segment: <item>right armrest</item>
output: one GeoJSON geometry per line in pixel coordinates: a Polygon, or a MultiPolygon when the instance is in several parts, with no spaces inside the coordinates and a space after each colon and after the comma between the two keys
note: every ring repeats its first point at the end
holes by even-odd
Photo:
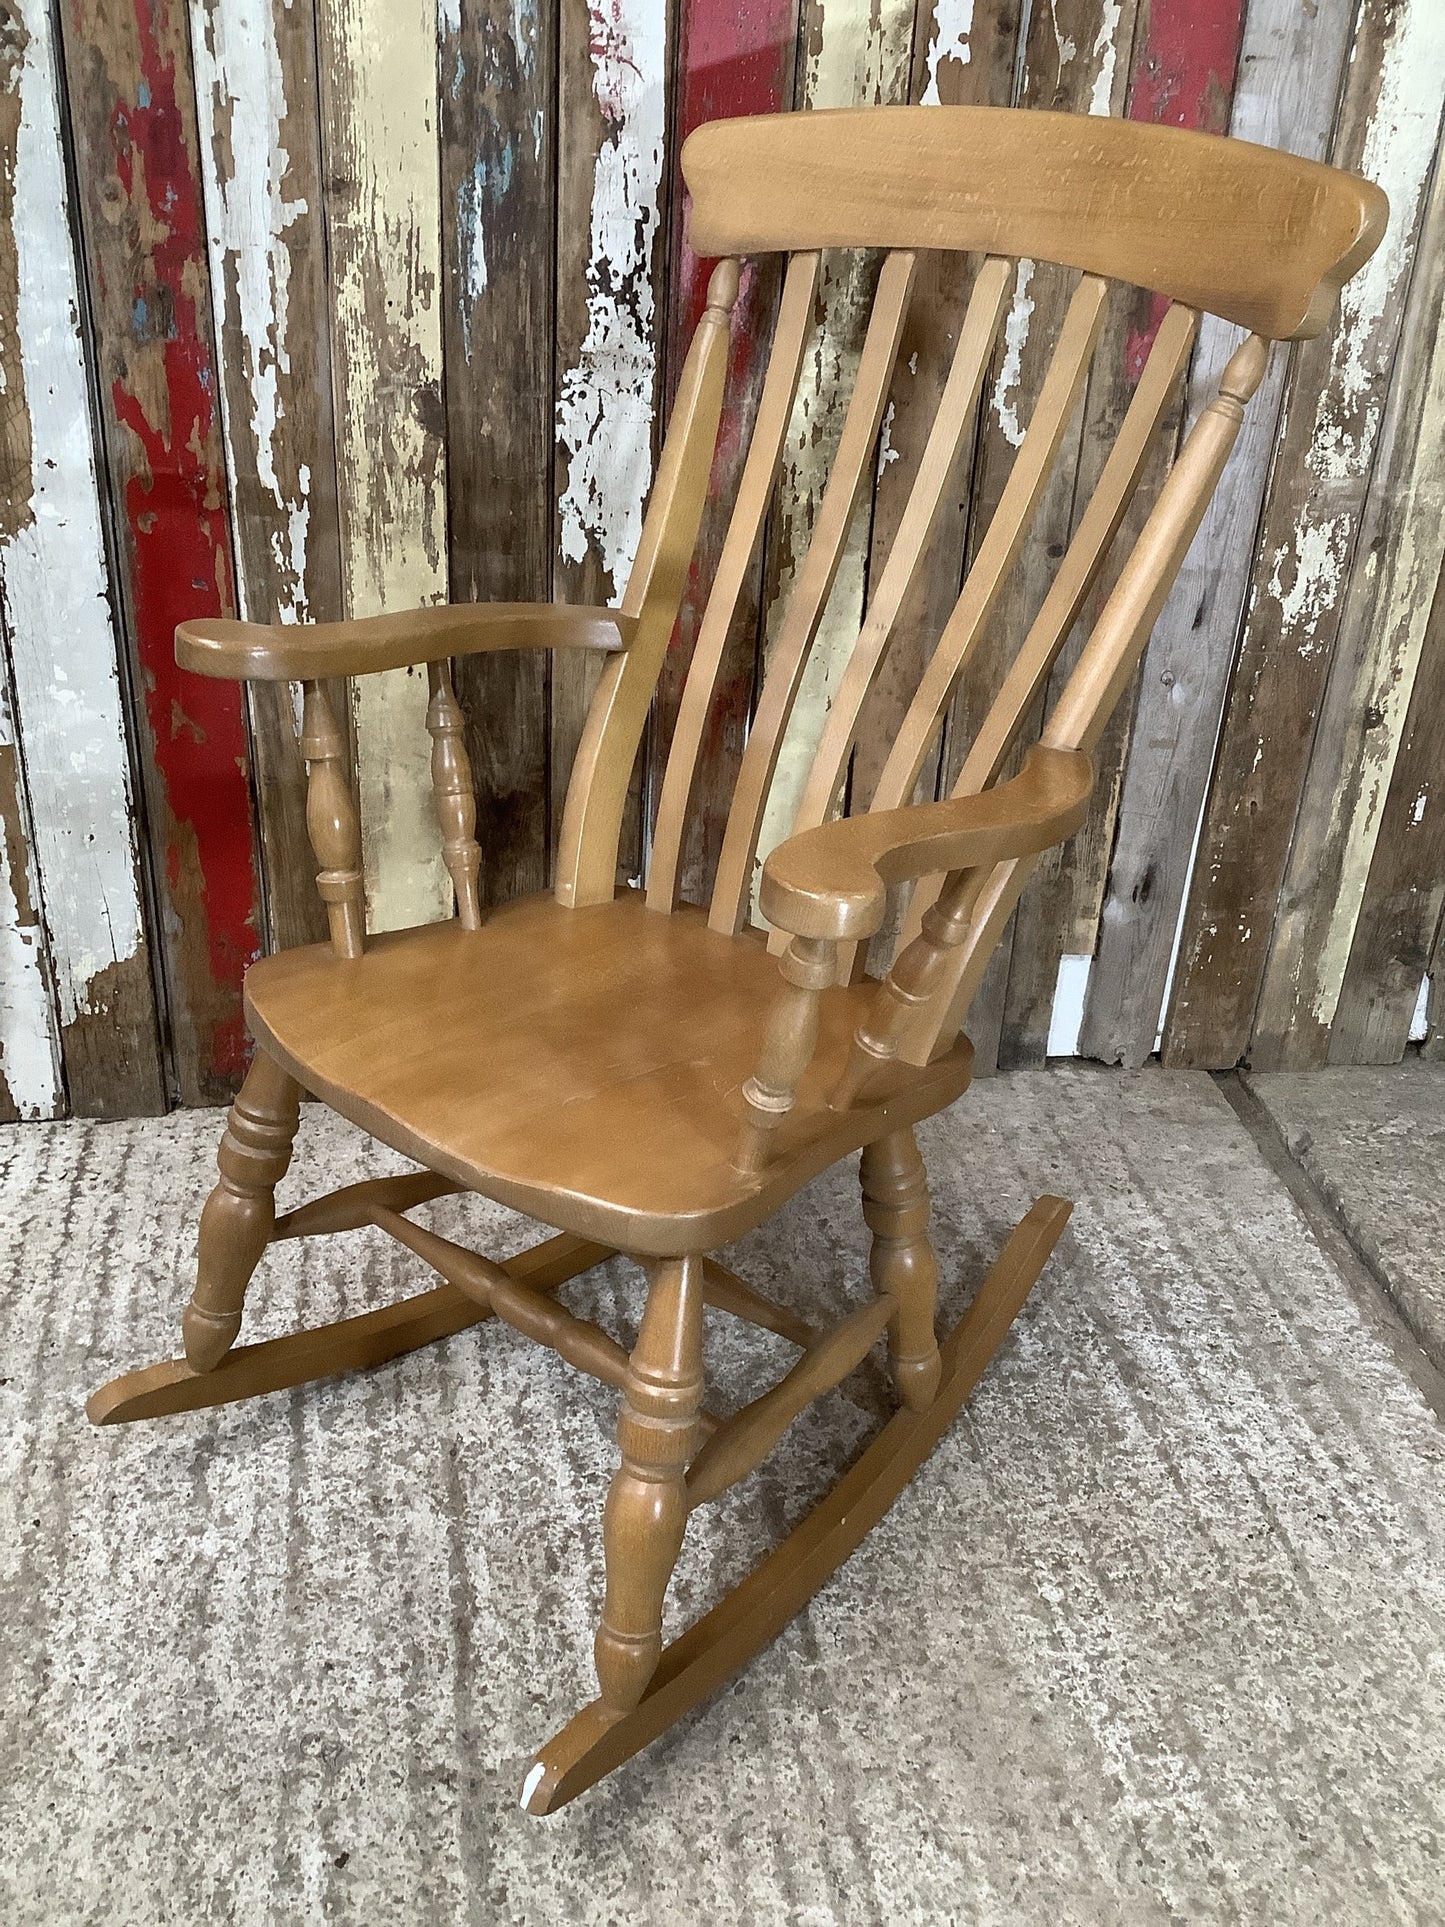
{"type": "Polygon", "coordinates": [[[176,660],[181,667],[209,677],[271,681],[302,681],[360,675],[482,652],[521,649],[572,648],[610,654],[626,650],[632,640],[637,620],[613,610],[552,604],[476,603],[435,606],[343,622],[284,625],[211,618],[182,624],[175,633],[176,660]]]}

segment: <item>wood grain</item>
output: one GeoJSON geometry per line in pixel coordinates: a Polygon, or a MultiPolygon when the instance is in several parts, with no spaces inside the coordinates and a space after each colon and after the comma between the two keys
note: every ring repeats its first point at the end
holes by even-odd
{"type": "Polygon", "coordinates": [[[1376,177],[1390,196],[1392,212],[1385,242],[1345,294],[1336,331],[1297,350],[1261,528],[1246,620],[1201,837],[1164,1041],[1164,1062],[1230,1068],[1247,1054],[1290,841],[1331,660],[1373,462],[1445,93],[1445,15],[1430,6],[1390,6],[1366,0],[1350,62],[1331,158],[1376,177]]]}
{"type": "MultiPolygon", "coordinates": [[[[553,588],[553,312],[555,293],[557,9],[507,0],[463,0],[440,10],[441,203],[450,593],[456,599],[547,602],[553,588]]],[[[476,788],[483,903],[500,902],[545,887],[548,873],[548,662],[544,655],[520,653],[459,662],[455,672],[476,788]]]]}
{"type": "MultiPolygon", "coordinates": [[[[1420,657],[1382,811],[1343,982],[1330,1033],[1331,1063],[1398,1063],[1404,1054],[1422,980],[1427,972],[1440,970],[1440,958],[1431,954],[1445,909],[1445,787],[1440,758],[1441,717],[1445,715],[1445,573],[1441,572],[1427,611],[1420,657]]],[[[1441,1027],[1437,976],[1431,1027],[1438,1037],[1441,1027]]]]}
{"type": "MultiPolygon", "coordinates": [[[[142,904],[137,806],[130,763],[94,429],[79,318],[83,302],[67,217],[55,17],[39,0],[9,0],[0,29],[0,325],[3,334],[4,394],[0,406],[0,602],[8,636],[14,739],[24,763],[7,777],[7,830],[19,865],[20,784],[28,795],[34,876],[30,896],[43,913],[67,1105],[77,1115],[121,1117],[163,1109],[164,1083],[152,988],[153,961],[142,904]]],[[[40,955],[23,946],[9,964],[18,974],[14,998],[35,1000],[21,985],[40,955]]],[[[25,1049],[12,1037],[9,1056],[18,1078],[25,1049]]],[[[37,1016],[33,1033],[39,1049],[48,1027],[37,1016]]]]}
{"type": "MultiPolygon", "coordinates": [[[[255,622],[327,621],[342,615],[342,605],[314,23],[310,10],[281,0],[192,0],[190,11],[202,172],[240,615],[255,622]]],[[[311,881],[305,822],[305,784],[292,691],[253,687],[248,691],[263,869],[266,934],[272,948],[317,940],[326,927],[311,881]]]]}
{"type": "Polygon", "coordinates": [[[1332,1028],[1422,649],[1433,589],[1445,560],[1445,173],[1437,166],[1421,235],[1357,544],[1359,557],[1344,593],[1339,633],[1303,789],[1255,1017],[1250,1060],[1260,1069],[1304,1069],[1349,1059],[1332,1048],[1332,1028]]]}
{"type": "Polygon", "coordinates": [[[34,834],[13,719],[13,696],[10,684],[8,638],[0,618],[0,967],[0,1124],[61,1116],[65,1107],[60,1065],[58,1016],[52,992],[50,966],[33,852],[34,834]]]}
{"type": "Polygon", "coordinates": [[[160,903],[159,938],[173,1076],[183,1102],[215,1102],[230,1095],[248,1060],[240,994],[243,971],[260,946],[260,907],[249,779],[248,731],[239,689],[190,679],[173,662],[173,629],[186,617],[232,613],[234,593],[187,19],[182,0],[107,0],[99,6],[68,1],[61,13],[81,228],[109,482],[118,530],[119,576],[131,685],[138,695],[132,724],[145,786],[153,885],[160,903]]]}
{"type": "MultiPolygon", "coordinates": [[[[1155,1049],[1251,568],[1254,542],[1283,404],[1289,359],[1276,355],[1253,402],[1225,476],[1154,633],[1145,663],[1118,816],[1112,861],[1083,1015],[1079,1049],[1085,1055],[1138,1067],[1155,1049]]],[[[1302,10],[1295,0],[1249,0],[1229,128],[1235,136],[1321,160],[1328,150],[1353,24],[1347,9],[1302,10]]],[[[1210,397],[1238,337],[1230,325],[1205,315],[1188,384],[1185,413],[1192,422],[1210,397]]]]}
{"type": "MultiPolygon", "coordinates": [[[[343,612],[355,618],[446,600],[448,584],[441,321],[436,12],[425,0],[319,0],[318,17],[330,283],[343,612]]],[[[419,669],[399,669],[355,684],[354,715],[369,928],[393,929],[450,915],[452,895],[431,800],[426,675],[419,669]]]]}

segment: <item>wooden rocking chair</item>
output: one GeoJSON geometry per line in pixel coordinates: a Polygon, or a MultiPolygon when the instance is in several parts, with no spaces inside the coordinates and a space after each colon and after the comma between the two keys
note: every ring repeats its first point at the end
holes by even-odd
{"type": "Polygon", "coordinates": [[[494,1315],[621,1391],[620,1458],[605,1506],[606,1594],[595,1650],[600,1695],[542,1749],[524,1784],[528,1811],[552,1811],[660,1734],[771,1638],[861,1541],[939,1439],[1003,1338],[1067,1220],[1069,1204],[1043,1196],[1020,1222],[956,1328],[938,1343],[928,1191],[912,1128],[966,1090],[973,1053],[960,1025],[1036,859],[1079,827],[1091,789],[1090,753],[1134,668],[1219,477],[1274,340],[1314,336],[1385,230],[1386,198],[1363,180],[1251,145],[1124,121],[981,109],[891,108],[748,119],[705,126],[684,147],[694,249],[719,261],[685,366],[636,560],[619,610],[460,605],[309,628],[199,622],[178,630],[179,661],[203,675],[303,680],[309,818],[332,943],[268,956],[248,972],[245,1008],[258,1051],[222,1137],[184,1329],[186,1356],[112,1382],[89,1401],[97,1424],[195,1409],[381,1362],[494,1315]],[[679,905],[679,869],[699,750],[722,649],[773,488],[825,247],[886,250],[842,438],[748,738],[709,909],[679,905]],[[859,721],[981,392],[1020,256],[1080,271],[1047,377],[1003,495],[864,816],[831,821],[859,721]],[[780,744],[873,455],[920,249],[981,254],[941,404],[902,522],[830,712],[793,833],[764,863],[759,894],[772,945],[748,927],[757,838],[780,744]],[[470,651],[592,649],[606,658],[568,790],[554,891],[481,915],[471,782],[448,659],[470,651]],[[1099,484],[947,800],[910,802],[959,675],[987,626],[1086,378],[1111,279],[1156,291],[1171,301],[1099,484]],[[746,1580],[664,1652],[662,1605],[690,1512],[749,1474],[805,1406],[849,1375],[885,1334],[899,1409],[829,1495],[746,1580]],[[453,922],[366,937],[359,829],[327,680],[427,662],[435,794],[459,914],[453,922]],[[616,888],[619,837],[630,776],[697,537],[720,415],[740,256],[790,253],[757,422],[670,749],[645,892],[616,888]],[[826,1333],[761,1296],[708,1255],[761,1222],[834,1161],[859,1150],[874,1296],[826,1333]],[[234,1351],[249,1277],[272,1241],[379,1226],[446,1281],[407,1303],[234,1351]],[[1000,773],[1101,570],[1206,309],[1249,331],[1180,451],[1041,735],[1009,781],[1000,773]],[[425,1167],[418,1173],[355,1185],[275,1217],[273,1189],[287,1168],[303,1089],[425,1167]],[[703,1305],[780,1332],[803,1352],[782,1380],[725,1421],[704,1409],[703,1305]],[[458,1190],[478,1192],[559,1228],[544,1244],[498,1264],[408,1220],[409,1208],[458,1190]],[[642,1261],[650,1283],[634,1350],[555,1302],[556,1288],[620,1250],[642,1261]],[[884,925],[889,885],[916,884],[896,961],[882,983],[856,969],[860,945],[884,925]]]}

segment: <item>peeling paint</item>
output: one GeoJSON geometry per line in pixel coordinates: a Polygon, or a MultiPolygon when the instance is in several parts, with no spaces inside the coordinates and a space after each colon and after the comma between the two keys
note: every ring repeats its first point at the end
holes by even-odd
{"type": "Polygon", "coordinates": [[[132,797],[91,430],[57,111],[52,19],[44,0],[24,0],[29,39],[20,79],[22,112],[17,132],[13,237],[16,255],[18,355],[7,388],[11,404],[25,409],[30,428],[28,472],[13,476],[13,531],[0,539],[0,583],[10,635],[15,701],[35,819],[35,858],[45,902],[54,982],[62,1026],[91,1011],[91,982],[103,971],[138,954],[142,938],[132,797]]]}
{"type": "Polygon", "coordinates": [[[653,287],[653,256],[659,232],[666,103],[664,68],[666,17],[664,0],[590,0],[589,13],[593,92],[604,125],[592,186],[587,294],[588,325],[575,362],[562,377],[557,404],[557,439],[568,460],[568,479],[559,501],[561,556],[580,565],[594,549],[619,601],[640,537],[644,504],[652,477],[652,439],[657,347],[653,287]]]}
{"type": "Polygon", "coordinates": [[[1112,99],[1118,61],[1118,32],[1123,0],[1104,0],[1098,32],[1092,48],[1092,55],[1099,63],[1090,98],[1089,115],[1108,116],[1112,110],[1112,99]]]}
{"type": "Polygon", "coordinates": [[[992,405],[1000,427],[1009,443],[1016,448],[1022,445],[1025,432],[1018,419],[1016,392],[1020,384],[1023,356],[1035,303],[1028,291],[1037,264],[1030,258],[1020,258],[1016,267],[1014,288],[1004,330],[1004,354],[993,392],[992,405]]]}
{"type": "Polygon", "coordinates": [[[36,900],[28,822],[6,690],[0,674],[0,1122],[56,1117],[63,1107],[54,1016],[46,975],[43,930],[36,900]]]}
{"type": "Polygon", "coordinates": [[[944,63],[968,64],[971,59],[970,37],[974,16],[974,0],[936,0],[933,12],[927,56],[927,81],[921,97],[921,105],[941,105],[939,73],[944,63]]]}
{"type": "Polygon", "coordinates": [[[222,416],[232,475],[238,473],[237,438],[249,437],[256,475],[276,507],[272,537],[274,576],[262,606],[253,606],[256,588],[242,573],[237,587],[240,612],[248,620],[270,620],[273,603],[281,621],[307,621],[307,537],[310,520],[309,469],[302,463],[295,495],[280,478],[290,464],[280,444],[287,433],[280,400],[280,379],[290,375],[290,253],[287,231],[320,212],[286,191],[290,160],[283,138],[288,104],[272,6],[249,0],[192,0],[191,11],[199,131],[206,154],[226,153],[229,167],[205,169],[208,240],[217,341],[226,339],[226,290],[233,287],[251,406],[248,422],[233,422],[222,383],[222,416]]]}
{"type": "MultiPolygon", "coordinates": [[[[343,595],[348,616],[357,617],[445,601],[448,585],[445,536],[445,469],[441,432],[442,341],[436,0],[323,0],[323,60],[330,70],[327,176],[339,182],[331,223],[343,595]]],[[[358,678],[353,686],[368,927],[378,932],[449,917],[453,901],[432,800],[425,672],[404,669],[358,678]]]]}

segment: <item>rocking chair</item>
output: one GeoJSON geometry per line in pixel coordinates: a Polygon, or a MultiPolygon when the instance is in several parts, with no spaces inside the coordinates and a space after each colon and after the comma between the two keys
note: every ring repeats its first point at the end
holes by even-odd
{"type": "Polygon", "coordinates": [[[1090,753],[1131,676],[1223,468],[1274,341],[1314,336],[1385,230],[1386,198],[1364,180],[1244,143],[1123,121],[982,109],[886,108],[716,122],[691,135],[683,152],[694,249],[719,260],[683,372],[636,560],[619,609],[462,605],[308,628],[197,621],[177,631],[179,662],[207,676],[303,681],[308,818],[332,942],[269,956],[248,971],[244,1002],[258,1051],[223,1132],[184,1329],[185,1355],[105,1386],[87,1408],[103,1424],[210,1406],[389,1359],[494,1315],[620,1391],[619,1462],[604,1508],[606,1593],[594,1654],[601,1693],[537,1754],[522,1795],[530,1813],[554,1811],[665,1730],[768,1642],[860,1542],[938,1441],[1007,1333],[1071,1209],[1046,1195],[1021,1220],[955,1329],[938,1342],[927,1186],[912,1127],[957,1099],[970,1082],[969,1003],[1034,864],[1082,823],[1091,788],[1090,753]],[[682,852],[715,677],[777,475],[825,247],[886,251],[840,445],[758,700],[707,909],[679,903],[682,852]],[[1008,482],[865,813],[834,820],[863,703],[884,659],[979,400],[1020,256],[1079,271],[1055,352],[1008,482]],[[757,898],[772,939],[749,927],[757,844],[778,751],[873,457],[920,249],[979,254],[941,403],[902,521],[833,702],[791,836],[766,857],[757,898]],[[449,660],[474,650],[594,650],[605,662],[567,791],[554,891],[481,914],[473,794],[449,660]],[[946,800],[911,802],[953,691],[985,633],[1087,376],[1112,279],[1170,301],[1095,493],[946,800]],[[749,1577],[664,1652],[662,1606],[690,1512],[749,1475],[806,1405],[844,1380],[885,1335],[898,1410],[827,1497],[749,1577]],[[367,936],[358,823],[327,680],[427,663],[435,795],[458,916],[446,923],[367,936]],[[631,774],[699,530],[720,416],[740,256],[789,253],[775,336],[744,470],[670,747],[645,891],[616,887],[619,841],[631,774]],[[817,1173],[859,1150],[873,1296],[827,1332],[764,1298],[709,1255],[777,1211],[817,1173]],[[446,1281],[407,1303],[234,1351],[248,1281],[269,1243],[368,1225],[390,1233],[446,1281]],[[1247,331],[1172,465],[1036,744],[1006,781],[1003,770],[1100,573],[1187,360],[1201,310],[1247,331]],[[274,1214],[305,1090],[423,1167],[274,1214]],[[708,1304],[785,1336],[802,1354],[780,1381],[726,1420],[704,1408],[703,1307],[708,1304]],[[410,1221],[410,1208],[460,1190],[480,1193],[558,1228],[558,1235],[500,1264],[410,1221]],[[557,1288],[620,1250],[646,1267],[647,1297],[633,1351],[554,1300],[557,1288]],[[863,945],[885,925],[890,886],[914,885],[895,961],[881,982],[862,972],[863,945]]]}

